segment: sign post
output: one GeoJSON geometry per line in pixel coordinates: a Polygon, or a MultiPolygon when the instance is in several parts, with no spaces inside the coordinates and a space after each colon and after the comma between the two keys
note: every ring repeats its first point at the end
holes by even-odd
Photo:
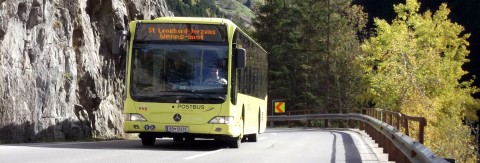
{"type": "MultiPolygon", "coordinates": [[[[284,99],[279,99],[275,100],[272,100],[272,115],[285,114],[286,112],[285,113],[286,100],[284,99]]],[[[272,127],[274,126],[274,122],[272,120],[270,123],[271,128],[272,127]]]]}

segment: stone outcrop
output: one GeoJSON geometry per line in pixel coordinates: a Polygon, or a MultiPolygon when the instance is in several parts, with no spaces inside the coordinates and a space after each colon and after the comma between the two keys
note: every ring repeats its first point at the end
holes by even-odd
{"type": "Polygon", "coordinates": [[[124,83],[125,63],[125,56],[116,56],[111,54],[111,46],[115,31],[125,29],[129,21],[136,19],[148,19],[165,16],[174,16],[168,11],[165,0],[0,0],[0,143],[19,142],[31,142],[57,140],[85,138],[114,138],[123,136],[122,126],[123,118],[122,112],[125,89],[124,83]]]}

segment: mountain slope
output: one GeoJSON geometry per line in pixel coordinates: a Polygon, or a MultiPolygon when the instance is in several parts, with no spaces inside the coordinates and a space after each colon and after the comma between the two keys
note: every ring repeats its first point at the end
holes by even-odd
{"type": "Polygon", "coordinates": [[[244,27],[250,27],[253,19],[255,15],[253,11],[255,4],[262,4],[265,2],[262,0],[167,0],[167,4],[170,10],[173,12],[175,16],[202,17],[216,17],[227,18],[232,20],[238,24],[244,27]]]}

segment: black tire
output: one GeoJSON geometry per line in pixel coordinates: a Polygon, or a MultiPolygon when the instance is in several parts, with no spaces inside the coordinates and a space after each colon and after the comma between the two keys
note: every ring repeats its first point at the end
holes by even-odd
{"type": "Polygon", "coordinates": [[[187,142],[194,142],[195,141],[195,137],[186,137],[185,140],[187,142]]]}
{"type": "Polygon", "coordinates": [[[245,135],[244,135],[241,140],[241,142],[248,142],[248,137],[245,135]]]}
{"type": "Polygon", "coordinates": [[[142,138],[141,136],[142,145],[147,146],[153,146],[155,144],[156,138],[151,136],[143,136],[142,138]]]}
{"type": "Polygon", "coordinates": [[[233,138],[232,140],[228,141],[228,144],[229,148],[239,148],[241,143],[241,139],[239,138],[233,138]]]}
{"type": "Polygon", "coordinates": [[[183,141],[183,137],[173,137],[173,141],[176,142],[182,142],[183,141]]]}
{"type": "Polygon", "coordinates": [[[258,141],[257,137],[258,139],[258,133],[254,133],[256,134],[252,134],[248,135],[248,142],[257,142],[258,141]]]}

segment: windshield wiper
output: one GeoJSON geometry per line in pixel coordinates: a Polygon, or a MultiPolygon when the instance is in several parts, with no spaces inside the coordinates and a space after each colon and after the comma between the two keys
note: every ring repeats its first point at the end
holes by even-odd
{"type": "Polygon", "coordinates": [[[186,97],[183,99],[199,99],[204,100],[208,103],[216,103],[225,101],[225,98],[220,96],[216,97],[212,97],[212,94],[207,94],[203,93],[201,94],[193,92],[190,92],[192,93],[188,93],[197,97],[186,97]]]}
{"type": "Polygon", "coordinates": [[[169,97],[170,96],[132,96],[132,100],[133,99],[141,101],[154,101],[163,100],[169,97]]]}
{"type": "Polygon", "coordinates": [[[217,103],[225,101],[226,98],[220,94],[211,92],[212,93],[199,93],[189,90],[184,90],[180,91],[179,90],[175,91],[161,91],[154,93],[150,94],[136,95],[138,96],[133,95],[132,98],[137,100],[144,101],[149,101],[176,100],[182,100],[180,99],[187,100],[199,100],[204,101],[207,103],[217,103]]]}

